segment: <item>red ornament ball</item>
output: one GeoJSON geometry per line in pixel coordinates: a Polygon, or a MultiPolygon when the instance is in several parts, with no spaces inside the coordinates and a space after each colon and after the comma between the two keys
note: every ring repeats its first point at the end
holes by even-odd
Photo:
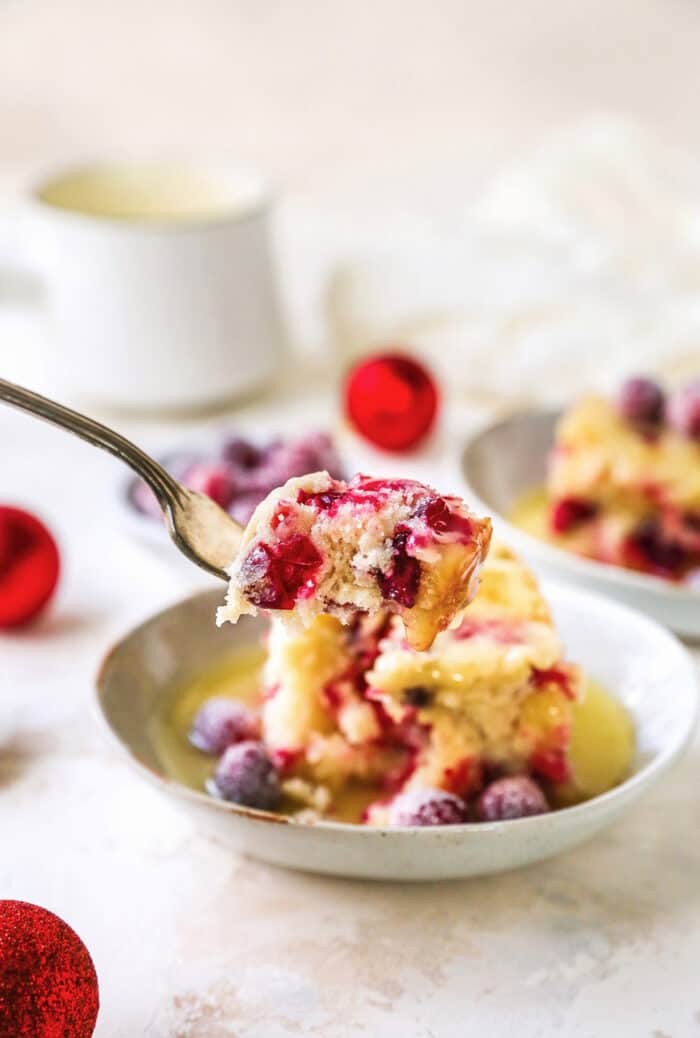
{"type": "Polygon", "coordinates": [[[401,452],[413,448],[426,437],[434,425],[439,405],[439,394],[435,380],[424,366],[412,358],[400,353],[386,353],[361,362],[349,372],[345,386],[345,412],[355,429],[374,445],[389,451],[401,452]]]}
{"type": "Polygon", "coordinates": [[[57,584],[60,566],[57,546],[50,532],[36,517],[18,508],[0,506],[0,628],[8,628],[20,625],[32,619],[47,603],[53,594],[57,584]]]}
{"type": "Polygon", "coordinates": [[[87,1038],[93,1035],[99,1007],[98,980],[90,954],[78,935],[60,918],[46,909],[23,901],[0,900],[0,1034],[5,1038],[87,1038]]]}

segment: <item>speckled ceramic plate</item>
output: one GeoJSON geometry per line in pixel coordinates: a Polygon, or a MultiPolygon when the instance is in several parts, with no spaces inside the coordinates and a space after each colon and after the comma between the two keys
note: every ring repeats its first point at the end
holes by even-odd
{"type": "Polygon", "coordinates": [[[636,725],[637,750],[631,777],[610,792],[575,807],[516,821],[417,829],[375,829],[332,822],[302,822],[225,803],[181,785],[165,772],[153,734],[153,721],[163,697],[193,671],[213,663],[232,648],[258,642],[263,623],[245,617],[234,627],[216,628],[213,615],[222,595],[214,590],[194,596],[161,613],[128,634],[108,654],[97,677],[98,703],[110,732],[141,774],[196,817],[202,830],[228,842],[232,849],[277,865],[337,875],[396,880],[422,880],[472,876],[510,869],[550,857],[583,841],[608,824],[664,772],[684,748],[692,729],[696,711],[696,686],[692,660],[673,636],[648,618],[604,598],[577,590],[552,586],[545,589],[569,656],[625,703],[636,725]]]}
{"type": "Polygon", "coordinates": [[[700,639],[700,592],[674,584],[666,580],[583,558],[540,540],[509,522],[506,518],[516,501],[526,492],[545,484],[546,458],[554,439],[554,427],[559,414],[548,412],[517,414],[495,423],[479,433],[464,447],[461,462],[464,495],[476,510],[492,516],[497,534],[516,549],[541,573],[553,578],[607,594],[642,611],[683,636],[700,639]]]}

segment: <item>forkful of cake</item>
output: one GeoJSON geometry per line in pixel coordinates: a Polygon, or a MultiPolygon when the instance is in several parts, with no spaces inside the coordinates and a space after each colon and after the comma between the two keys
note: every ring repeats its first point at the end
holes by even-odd
{"type": "Polygon", "coordinates": [[[422,483],[401,479],[375,479],[361,474],[344,483],[323,471],[292,479],[263,499],[245,529],[208,497],[184,486],[139,447],[109,427],[23,387],[0,379],[0,400],[58,426],[111,453],[131,467],[154,491],[174,545],[191,561],[229,584],[226,604],[218,611],[219,624],[262,609],[287,624],[306,625],[319,613],[331,613],[347,624],[357,612],[394,611],[403,621],[409,646],[424,651],[476,594],[479,573],[491,540],[491,520],[475,516],[458,496],[441,495],[422,483]]]}

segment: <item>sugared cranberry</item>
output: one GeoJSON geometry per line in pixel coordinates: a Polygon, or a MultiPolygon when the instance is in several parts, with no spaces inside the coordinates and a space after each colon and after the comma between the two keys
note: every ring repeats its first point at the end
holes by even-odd
{"type": "Polygon", "coordinates": [[[236,490],[236,483],[230,467],[220,463],[206,463],[202,462],[192,466],[183,475],[182,480],[186,486],[211,498],[224,509],[230,505],[236,490]]]}
{"type": "Polygon", "coordinates": [[[327,471],[333,478],[341,478],[342,474],[340,461],[329,437],[325,434],[313,433],[294,441],[280,442],[266,450],[262,464],[254,473],[255,485],[264,488],[266,492],[284,483],[290,478],[318,471],[327,471]]]}
{"type": "Polygon", "coordinates": [[[241,568],[241,583],[246,597],[257,607],[272,609],[292,609],[297,599],[305,593],[313,591],[315,575],[323,560],[321,556],[309,538],[302,534],[295,534],[275,545],[257,544],[247,556],[241,568]]]}
{"type": "Polygon", "coordinates": [[[225,697],[212,697],[201,706],[194,719],[189,735],[190,742],[199,749],[210,754],[219,755],[228,747],[242,741],[258,738],[259,734],[259,727],[257,719],[251,710],[242,703],[225,697]]]}
{"type": "Polygon", "coordinates": [[[43,609],[52,597],[58,582],[60,563],[58,549],[53,537],[41,521],[26,511],[12,507],[0,506],[0,629],[18,626],[31,620],[43,609]]]}
{"type": "Polygon", "coordinates": [[[244,741],[228,748],[217,764],[211,784],[210,791],[226,800],[246,806],[263,810],[274,810],[279,804],[281,797],[279,777],[264,745],[256,741],[244,741]]]}
{"type": "MultiPolygon", "coordinates": [[[[335,478],[343,478],[342,467],[329,434],[313,432],[291,441],[276,439],[263,446],[258,446],[242,437],[231,437],[223,443],[219,457],[208,461],[195,452],[180,452],[161,458],[161,462],[175,477],[194,489],[207,494],[228,511],[237,522],[245,525],[257,506],[270,492],[290,478],[325,469],[335,478]]],[[[129,491],[129,501],[139,511],[155,518],[162,518],[161,508],[147,485],[135,480],[129,491]]]]}
{"type": "Polygon", "coordinates": [[[419,588],[421,572],[420,562],[407,554],[406,547],[409,535],[408,530],[399,530],[394,536],[392,544],[393,551],[392,560],[388,572],[377,574],[377,580],[381,591],[384,598],[395,602],[410,609],[415,603],[419,588]]]}
{"type": "Polygon", "coordinates": [[[482,821],[495,821],[517,819],[549,812],[549,805],[540,787],[528,776],[513,776],[498,779],[490,783],[479,796],[476,807],[477,817],[482,821]]]}
{"type": "Polygon", "coordinates": [[[232,437],[226,440],[222,448],[221,455],[224,460],[243,470],[250,470],[260,466],[264,454],[261,449],[249,441],[241,437],[232,437]]]}
{"type": "Polygon", "coordinates": [[[426,788],[409,790],[395,798],[391,804],[389,812],[389,826],[434,826],[459,824],[465,821],[466,807],[461,798],[442,790],[426,788]]]}
{"type": "Polygon", "coordinates": [[[694,380],[674,393],[669,399],[666,410],[666,416],[669,423],[676,432],[691,439],[700,440],[700,380],[694,380]]]}
{"type": "MultiPolygon", "coordinates": [[[[155,495],[148,485],[140,479],[134,479],[129,490],[129,499],[138,511],[162,521],[163,516],[161,507],[155,495]]],[[[187,472],[202,462],[202,454],[192,451],[181,450],[162,455],[158,459],[161,465],[178,480],[183,481],[187,472]]]]}
{"type": "Polygon", "coordinates": [[[649,378],[643,377],[631,377],[624,382],[619,390],[616,403],[619,414],[628,421],[646,424],[657,424],[662,420],[664,412],[665,397],[662,389],[657,382],[649,378]]]}
{"type": "Polygon", "coordinates": [[[453,535],[453,539],[468,542],[472,537],[472,524],[468,518],[450,510],[445,500],[440,496],[430,501],[419,511],[429,528],[437,534],[442,536],[453,535]]]}
{"type": "Polygon", "coordinates": [[[557,500],[552,506],[549,519],[551,528],[554,533],[563,534],[571,531],[580,524],[593,518],[597,512],[597,506],[592,502],[572,497],[557,500]]]}
{"type": "Polygon", "coordinates": [[[344,397],[346,415],[358,431],[372,443],[386,450],[402,451],[412,448],[425,438],[432,428],[436,417],[439,399],[435,381],[425,367],[406,355],[391,352],[360,363],[347,376],[344,397]]]}

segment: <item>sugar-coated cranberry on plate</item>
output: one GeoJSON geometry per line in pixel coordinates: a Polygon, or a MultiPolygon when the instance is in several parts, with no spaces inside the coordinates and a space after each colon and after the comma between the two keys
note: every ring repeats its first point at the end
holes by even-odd
{"type": "Polygon", "coordinates": [[[436,382],[426,367],[407,355],[399,353],[386,353],[361,362],[352,369],[347,376],[344,389],[344,403],[346,416],[357,431],[374,445],[386,450],[399,452],[411,449],[425,439],[433,427],[439,406],[439,395],[436,382]]]}
{"type": "Polygon", "coordinates": [[[265,453],[257,446],[248,440],[241,437],[232,437],[225,441],[222,450],[222,459],[243,470],[250,470],[259,466],[265,453]]]}
{"type": "Polygon", "coordinates": [[[695,380],[682,387],[672,394],[668,401],[666,409],[666,417],[668,422],[675,431],[691,439],[700,440],[700,380],[695,380]]]}
{"type": "Polygon", "coordinates": [[[58,549],[55,540],[44,524],[33,515],[21,509],[0,505],[0,628],[14,627],[30,621],[47,605],[57,587],[60,565],[58,549]]]}
{"type": "Polygon", "coordinates": [[[505,777],[494,780],[484,789],[478,798],[476,806],[477,817],[482,821],[512,820],[549,812],[549,806],[544,794],[538,784],[531,778],[522,775],[505,777]]]}
{"type": "Polygon", "coordinates": [[[220,462],[200,462],[187,469],[182,477],[182,482],[189,488],[209,497],[223,508],[227,508],[232,501],[237,488],[235,477],[230,466],[220,462]]]}
{"type": "Polygon", "coordinates": [[[278,807],[281,797],[281,789],[277,771],[263,743],[258,741],[248,740],[229,747],[218,762],[209,788],[211,792],[229,801],[253,808],[270,811],[278,807]]]}
{"type": "Polygon", "coordinates": [[[389,825],[403,827],[415,826],[420,827],[459,824],[465,821],[466,807],[461,798],[442,790],[429,788],[408,790],[395,798],[390,805],[389,814],[389,825]]]}
{"type": "MultiPolygon", "coordinates": [[[[226,439],[217,453],[207,458],[189,452],[179,452],[160,459],[164,467],[187,486],[211,497],[239,523],[245,525],[260,502],[274,489],[292,477],[326,469],[332,477],[343,478],[342,465],[331,438],[327,433],[313,431],[289,440],[275,438],[261,445],[239,436],[226,439]]],[[[155,496],[148,486],[140,480],[134,480],[129,491],[129,500],[138,511],[154,518],[162,519],[161,509],[155,496]]]]}
{"type": "Polygon", "coordinates": [[[244,703],[219,695],[204,702],[195,716],[189,735],[190,742],[196,747],[207,753],[219,755],[228,747],[242,741],[256,739],[259,735],[259,724],[256,716],[244,703]]]}
{"type": "Polygon", "coordinates": [[[627,420],[640,423],[651,424],[659,423],[663,418],[664,414],[665,396],[663,390],[659,384],[651,378],[639,376],[635,376],[627,379],[621,386],[617,398],[617,407],[620,414],[627,420]]]}

